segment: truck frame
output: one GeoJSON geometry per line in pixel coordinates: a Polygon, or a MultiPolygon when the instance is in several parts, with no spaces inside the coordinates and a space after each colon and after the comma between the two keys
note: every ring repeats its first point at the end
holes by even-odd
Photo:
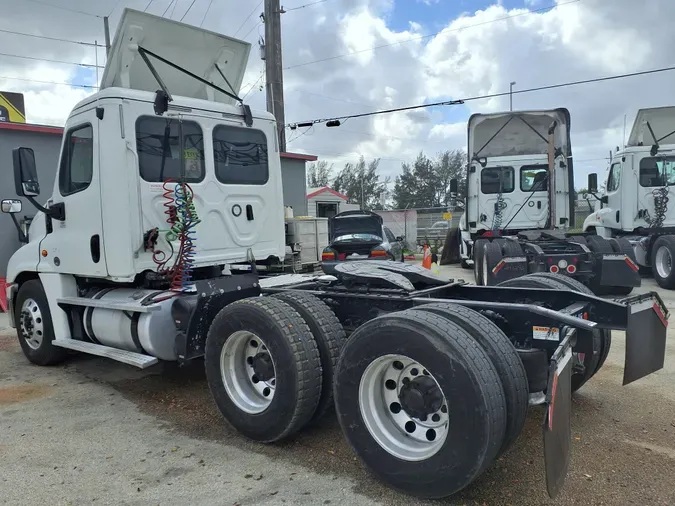
{"type": "MultiPolygon", "coordinates": [[[[7,277],[10,320],[27,360],[40,366],[58,364],[74,351],[101,356],[144,369],[161,361],[203,361],[213,400],[225,419],[247,438],[267,443],[289,437],[334,409],[345,436],[366,467],[390,486],[420,497],[447,497],[470,484],[512,445],[522,430],[529,405],[546,405],[543,428],[547,489],[552,497],[561,491],[569,465],[571,396],[601,368],[611,346],[610,329],[626,330],[627,349],[624,385],[663,368],[668,311],[655,292],[614,301],[599,299],[573,279],[540,273],[509,280],[501,287],[479,287],[441,278],[420,267],[389,261],[344,262],[331,274],[265,276],[257,267],[284,254],[283,210],[276,128],[271,115],[251,111],[237,96],[249,45],[200,29],[128,9],[124,10],[103,79],[103,90],[76,106],[66,124],[60,165],[51,197],[44,206],[34,200],[40,193],[32,150],[14,149],[15,192],[38,207],[26,243],[10,259],[7,277]]],[[[14,217],[24,203],[19,199],[2,200],[2,211],[14,217]]]]}
{"type": "Polygon", "coordinates": [[[473,115],[468,121],[468,151],[470,158],[467,173],[467,190],[465,210],[460,223],[460,254],[464,268],[473,268],[476,284],[491,286],[528,273],[547,272],[569,276],[580,281],[597,294],[627,295],[641,283],[635,258],[627,242],[618,240],[608,245],[600,244],[596,237],[587,242],[583,234],[572,235],[568,231],[574,220],[574,174],[570,132],[571,118],[566,108],[551,110],[525,111],[473,115]]]}
{"type": "Polygon", "coordinates": [[[608,242],[612,244],[623,243],[627,251],[632,252],[634,260],[642,271],[651,271],[654,278],[662,288],[675,289],[675,271],[672,267],[672,261],[675,256],[675,209],[669,202],[675,180],[675,106],[644,109],[638,111],[625,147],[611,154],[604,195],[597,195],[597,173],[589,174],[589,192],[596,197],[596,209],[584,220],[583,231],[601,245],[608,242]]]}

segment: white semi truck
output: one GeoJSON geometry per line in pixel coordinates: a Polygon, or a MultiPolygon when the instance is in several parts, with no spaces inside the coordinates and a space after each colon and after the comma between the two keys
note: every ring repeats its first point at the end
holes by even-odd
{"type": "Polygon", "coordinates": [[[632,251],[627,241],[618,239],[606,244],[596,237],[585,238],[582,234],[572,235],[567,233],[574,224],[574,172],[570,133],[571,119],[566,108],[550,110],[522,111],[472,115],[468,123],[468,154],[467,189],[465,209],[460,224],[460,254],[464,268],[473,268],[476,284],[495,285],[529,273],[548,273],[564,275],[580,281],[597,294],[629,294],[634,286],[640,286],[640,278],[632,251]]]}
{"type": "MultiPolygon", "coordinates": [[[[637,264],[645,271],[651,270],[653,277],[661,287],[675,289],[675,270],[672,263],[675,258],[675,202],[670,202],[675,182],[675,107],[639,109],[625,147],[612,154],[604,195],[598,196],[595,211],[586,218],[583,225],[583,232],[596,236],[599,244],[605,243],[604,248],[618,240],[630,244],[637,264]]],[[[597,174],[590,174],[588,191],[597,195],[597,174]]]]}
{"type": "MultiPolygon", "coordinates": [[[[32,150],[18,147],[13,151],[16,194],[39,208],[24,244],[11,258],[7,272],[10,319],[27,360],[44,367],[65,360],[71,351],[98,355],[143,368],[161,361],[203,360],[213,400],[227,421],[245,436],[264,443],[280,440],[315,422],[333,406],[346,438],[364,463],[379,479],[402,491],[422,497],[450,496],[476,479],[521,433],[529,404],[546,404],[544,438],[548,492],[554,497],[562,487],[569,464],[571,394],[599,370],[609,350],[610,329],[626,329],[628,350],[639,348],[643,353],[627,353],[624,383],[632,382],[663,367],[668,311],[654,292],[612,303],[575,290],[575,285],[536,275],[519,278],[522,287],[478,287],[439,278],[422,268],[389,261],[343,262],[333,274],[262,276],[256,266],[278,260],[285,252],[284,215],[276,125],[271,114],[251,111],[238,96],[250,45],[208,31],[128,9],[122,14],[99,92],[77,104],[67,120],[56,181],[44,206],[36,200],[41,194],[32,150]]],[[[13,216],[22,209],[21,199],[2,200],[2,211],[13,216]]]]}

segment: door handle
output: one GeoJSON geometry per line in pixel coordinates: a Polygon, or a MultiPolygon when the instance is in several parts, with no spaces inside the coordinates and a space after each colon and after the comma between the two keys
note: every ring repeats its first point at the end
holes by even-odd
{"type": "Polygon", "coordinates": [[[541,207],[541,201],[537,201],[537,208],[540,209],[541,209],[542,205],[541,207]]]}
{"type": "Polygon", "coordinates": [[[246,207],[246,212],[247,220],[250,221],[254,220],[253,208],[251,204],[248,204],[246,207]]]}

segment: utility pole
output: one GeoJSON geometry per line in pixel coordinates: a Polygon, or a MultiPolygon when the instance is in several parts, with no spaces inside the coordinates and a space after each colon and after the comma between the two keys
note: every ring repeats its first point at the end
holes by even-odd
{"type": "Polygon", "coordinates": [[[281,40],[281,28],[280,17],[283,12],[280,5],[280,0],[265,0],[264,14],[265,30],[265,53],[267,110],[275,116],[277,126],[279,142],[279,148],[282,153],[286,151],[284,101],[283,88],[282,53],[281,40]]]}

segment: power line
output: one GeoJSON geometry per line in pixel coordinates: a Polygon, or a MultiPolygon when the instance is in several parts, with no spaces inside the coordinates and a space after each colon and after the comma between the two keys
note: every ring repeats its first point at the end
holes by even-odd
{"type": "Polygon", "coordinates": [[[289,12],[301,9],[307,7],[323,3],[329,1],[327,0],[319,0],[314,2],[303,5],[297,7],[285,9],[284,8],[285,12],[289,12]]]}
{"type": "Polygon", "coordinates": [[[256,86],[263,78],[265,74],[262,72],[259,78],[255,81],[251,87],[247,92],[242,98],[243,101],[251,92],[256,86]]]}
{"type": "Polygon", "coordinates": [[[353,55],[376,50],[384,48],[433,37],[445,33],[457,32],[476,27],[527,15],[541,12],[574,3],[580,2],[582,0],[569,0],[569,1],[557,4],[550,5],[542,8],[529,10],[511,15],[470,25],[452,29],[448,28],[431,34],[420,36],[391,43],[372,47],[360,50],[349,52],[320,59],[301,63],[284,67],[284,71],[313,64],[342,58],[353,55]]]}
{"type": "Polygon", "coordinates": [[[192,2],[188,8],[187,10],[181,18],[180,21],[181,23],[194,5],[196,1],[197,0],[192,0],[192,2]]]}
{"type": "Polygon", "coordinates": [[[252,15],[255,13],[262,4],[264,0],[261,0],[259,3],[243,21],[242,23],[236,31],[233,36],[234,38],[238,34],[241,29],[252,15]]]}
{"type": "Polygon", "coordinates": [[[173,19],[173,16],[178,3],[178,0],[174,0],[173,8],[170,15],[169,14],[169,19],[173,19]]]}
{"type": "Polygon", "coordinates": [[[332,121],[342,121],[350,119],[393,113],[446,105],[460,105],[466,102],[508,96],[512,94],[521,94],[554,89],[585,84],[615,80],[659,73],[675,70],[675,66],[662,68],[590,79],[567,82],[519,90],[469,97],[460,99],[443,101],[427,104],[421,104],[410,106],[369,112],[357,114],[321,119],[317,119],[305,122],[287,124],[287,128],[292,125],[296,127],[300,125],[305,126],[332,121]]]}
{"type": "Polygon", "coordinates": [[[108,17],[110,17],[119,4],[121,0],[117,0],[114,5],[110,12],[109,11],[108,17]]]}
{"type": "Polygon", "coordinates": [[[161,17],[164,17],[165,15],[174,3],[174,2],[178,0],[171,0],[169,4],[163,13],[162,13],[161,17]]]}
{"type": "Polygon", "coordinates": [[[28,0],[28,1],[57,9],[59,9],[75,13],[91,16],[91,17],[102,18],[102,16],[83,11],[57,5],[42,1],[43,0],[28,0]]]}
{"type": "Polygon", "coordinates": [[[213,1],[214,0],[210,0],[210,1],[204,14],[200,24],[199,26],[200,26],[201,28],[204,23],[208,13],[212,5],[213,1]]]}
{"type": "Polygon", "coordinates": [[[37,61],[41,61],[60,64],[66,64],[70,65],[86,67],[91,68],[105,68],[104,66],[71,62],[67,61],[55,60],[45,58],[26,56],[11,54],[4,53],[0,53],[0,56],[31,60],[37,61]]]}
{"type": "Polygon", "coordinates": [[[32,34],[2,29],[0,29],[0,32],[10,34],[49,40],[69,43],[97,47],[104,47],[104,45],[88,42],[79,41],[68,39],[59,38],[32,34]]]}
{"type": "Polygon", "coordinates": [[[154,1],[155,0],[149,0],[148,4],[146,6],[143,11],[143,12],[147,12],[147,11],[151,5],[154,1]]]}
{"type": "Polygon", "coordinates": [[[260,26],[261,26],[262,22],[263,21],[261,21],[247,32],[242,38],[242,40],[245,40],[251,32],[260,26]]]}
{"type": "Polygon", "coordinates": [[[72,87],[76,87],[90,89],[99,89],[98,86],[79,84],[60,82],[49,81],[45,81],[27,78],[0,76],[0,80],[4,79],[7,80],[13,80],[31,82],[45,84],[60,85],[72,87]]]}

